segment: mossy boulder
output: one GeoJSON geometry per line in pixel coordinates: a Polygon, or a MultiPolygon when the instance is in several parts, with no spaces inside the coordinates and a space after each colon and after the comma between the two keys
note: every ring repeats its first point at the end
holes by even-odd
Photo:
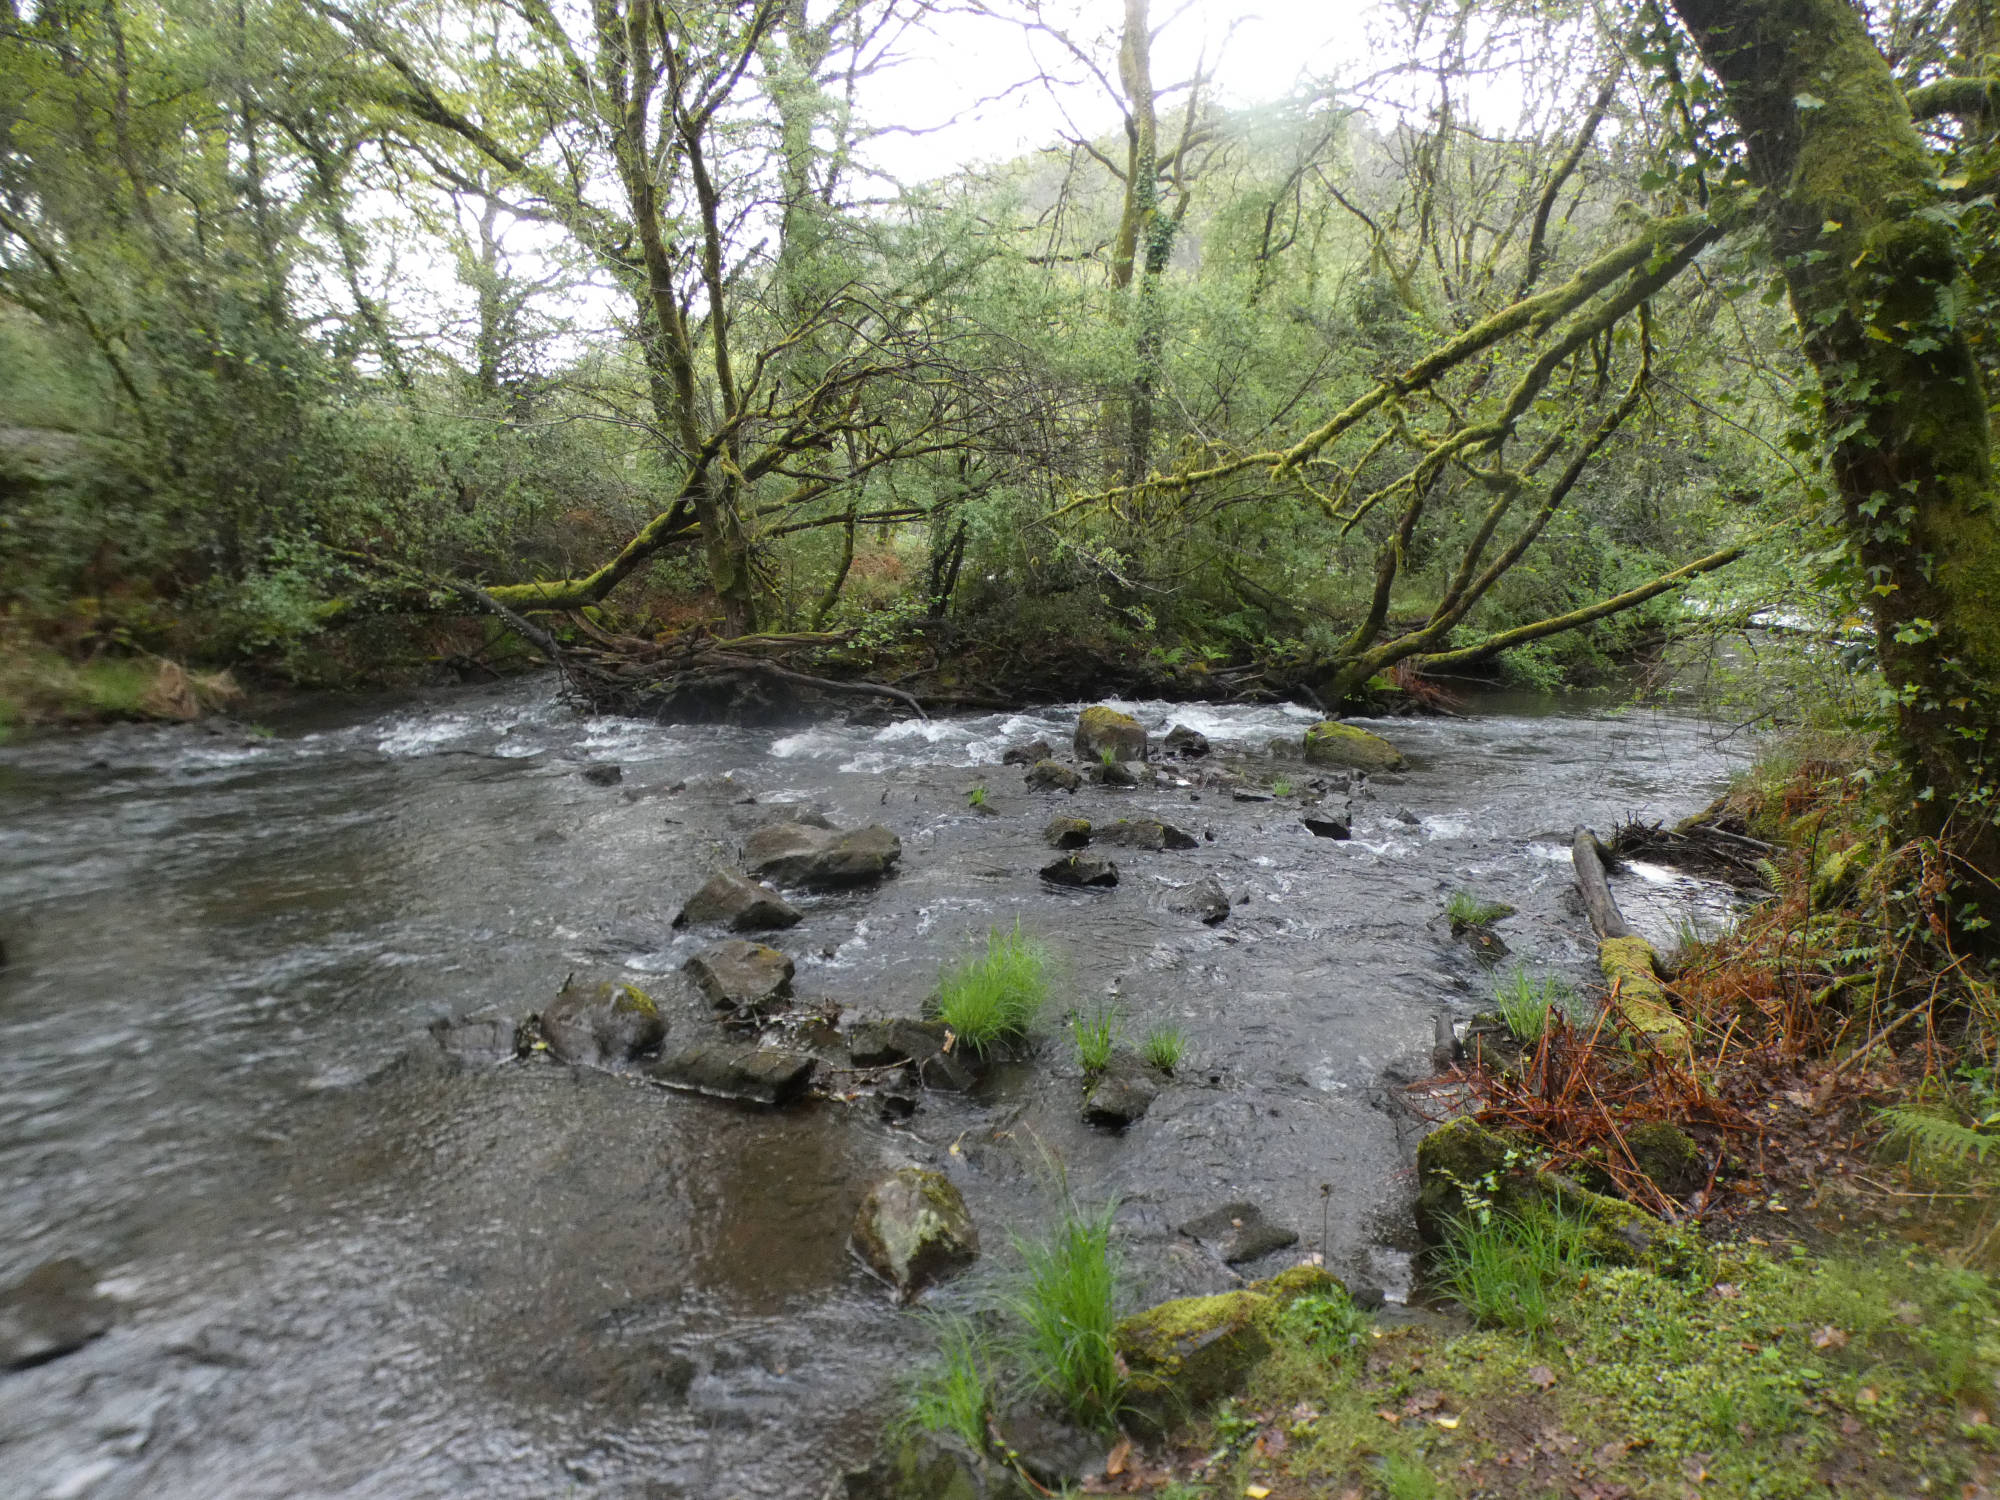
{"type": "Polygon", "coordinates": [[[1107,749],[1117,761],[1146,760],[1148,752],[1148,738],[1145,730],[1133,716],[1099,705],[1084,709],[1080,715],[1072,746],[1079,756],[1092,761],[1100,760],[1107,749]]]}
{"type": "Polygon", "coordinates": [[[1158,1432],[1169,1428],[1200,1407],[1240,1389],[1251,1369],[1272,1351],[1267,1320],[1278,1304],[1263,1293],[1243,1289],[1212,1296],[1175,1299],[1119,1322],[1114,1331],[1114,1348],[1128,1371],[1125,1399],[1132,1424],[1141,1431],[1158,1432]]]}
{"type": "Polygon", "coordinates": [[[1075,769],[1053,759],[1044,759],[1031,766],[1024,778],[1030,788],[1074,793],[1083,783],[1083,776],[1075,769]]]}
{"type": "Polygon", "coordinates": [[[1039,1492],[1024,1478],[993,1457],[976,1450],[957,1437],[935,1432],[917,1431],[891,1436],[868,1468],[845,1474],[842,1492],[846,1500],[1035,1500],[1039,1492]]]}
{"type": "Polygon", "coordinates": [[[1079,849],[1087,845],[1092,837],[1092,823],[1087,819],[1079,817],[1058,816],[1050,821],[1044,829],[1043,838],[1050,846],[1065,851],[1079,849]]]}
{"type": "Polygon", "coordinates": [[[1404,757],[1391,743],[1367,730],[1333,721],[1324,721],[1310,726],[1304,736],[1304,756],[1309,763],[1377,772],[1388,772],[1402,770],[1406,764],[1404,757]]]}
{"type": "Polygon", "coordinates": [[[1585,1219],[1589,1253],[1605,1263],[1663,1268],[1681,1258],[1681,1242],[1660,1219],[1629,1203],[1591,1190],[1561,1174],[1536,1170],[1526,1143],[1482,1125],[1467,1115],[1442,1124],[1418,1145],[1417,1225],[1426,1244],[1441,1244],[1455,1224],[1482,1204],[1503,1213],[1524,1214],[1553,1210],[1585,1219]]]}
{"type": "Polygon", "coordinates": [[[1671,1123],[1660,1121],[1640,1125],[1624,1131],[1624,1142],[1639,1170],[1666,1194],[1680,1197],[1701,1187],[1706,1176],[1705,1165],[1697,1143],[1684,1131],[1671,1123]]]}
{"type": "Polygon", "coordinates": [[[1300,1265],[1241,1289],[1211,1296],[1174,1299],[1123,1320],[1113,1330],[1114,1349],[1128,1372],[1124,1396],[1129,1426],[1141,1433],[1159,1433],[1173,1426],[1202,1406],[1240,1390],[1252,1369],[1272,1351],[1275,1317],[1294,1300],[1307,1295],[1346,1295],[1346,1286],[1320,1266],[1300,1265]]]}
{"type": "Polygon", "coordinates": [[[979,1255],[979,1236],[959,1190],[941,1173],[913,1166],[900,1169],[870,1188],[856,1216],[851,1241],[862,1262],[892,1285],[906,1303],[928,1286],[969,1267],[979,1255]]]}
{"type": "Polygon", "coordinates": [[[1611,988],[1626,1029],[1660,1048],[1677,1052],[1687,1046],[1689,1034],[1686,1024],[1674,1011],[1657,971],[1658,957],[1649,942],[1637,936],[1607,938],[1599,946],[1599,966],[1605,982],[1611,988]]]}
{"type": "Polygon", "coordinates": [[[564,1062],[597,1067],[612,1067],[657,1050],[666,1035],[667,1025],[652,997],[634,985],[605,982],[590,986],[568,983],[540,1017],[540,1031],[552,1054],[564,1062]]]}

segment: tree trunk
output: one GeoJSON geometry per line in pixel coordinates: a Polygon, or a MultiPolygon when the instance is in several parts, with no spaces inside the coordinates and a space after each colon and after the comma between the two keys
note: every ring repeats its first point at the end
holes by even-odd
{"type": "Polygon", "coordinates": [[[1956,868],[1960,919],[2000,920],[2000,831],[1995,828],[1993,747],[2000,746],[2000,529],[1986,400],[1964,309],[1972,305],[1955,229],[1941,213],[1935,169],[1888,67],[1849,0],[1672,0],[1673,7],[1722,84],[1767,216],[1806,352],[1819,373],[1835,478],[1850,537],[1868,574],[1881,668],[1897,699],[1897,748],[1913,794],[1908,831],[1938,838],[1956,868]]]}

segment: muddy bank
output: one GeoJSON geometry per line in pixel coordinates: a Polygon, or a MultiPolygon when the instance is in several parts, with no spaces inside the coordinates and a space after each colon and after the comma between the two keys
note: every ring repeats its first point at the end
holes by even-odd
{"type": "MultiPolygon", "coordinates": [[[[1076,709],[890,724],[840,717],[783,732],[574,719],[526,681],[381,712],[280,721],[271,740],[139,728],[0,751],[0,924],[12,961],[0,974],[10,1045],[0,1055],[0,1281],[64,1254],[100,1269],[118,1321],[79,1352],[6,1378],[0,1436],[28,1493],[118,1496],[353,1494],[788,1494],[863,1457],[893,1376],[926,1341],[844,1246],[866,1186],[904,1163],[947,1172],[978,1222],[989,1253],[950,1296],[969,1295],[1051,1211],[1050,1156],[1085,1202],[1115,1196],[1136,1298],[1221,1289],[1282,1262],[1231,1267],[1178,1226],[1246,1198],[1355,1282],[1397,1296],[1407,1280],[1406,1120],[1387,1105],[1384,1075],[1425,1065],[1439,1008],[1464,1016],[1485,1001],[1486,971],[1440,920],[1446,894],[1467,886],[1520,907],[1502,931],[1518,957],[1586,977],[1594,955],[1569,892],[1568,828],[1703,806],[1729,767],[1695,720],[1503,712],[1388,726],[1410,765],[1355,792],[1348,840],[1316,836],[1299,818],[1308,766],[1263,762],[1294,794],[1247,802],[1202,786],[1032,791],[1004,748],[1039,737],[1067,745],[1076,709]],[[801,920],[764,937],[794,961],[794,1011],[916,1017],[946,963],[993,926],[1019,922],[1056,952],[1065,1003],[1117,1002],[1134,1034],[1163,1019],[1189,1033],[1194,1064],[1123,1134],[1082,1121],[1080,1070],[1061,1039],[967,1095],[924,1093],[906,1119],[837,1074],[821,1098],[774,1112],[548,1062],[452,1068],[427,1055],[432,1021],[549,1004],[567,976],[656,987],[717,935],[672,927],[674,914],[762,822],[807,807],[845,828],[881,823],[901,840],[899,872],[872,889],[784,892],[801,920]],[[1065,890],[1039,878],[1056,814],[1191,828],[1195,849],[1116,847],[1117,888],[1065,890]],[[1231,906],[1212,926],[1177,894],[1212,878],[1231,906]]],[[[1151,730],[1185,722],[1229,756],[1302,734],[1313,710],[1135,706],[1151,730]]],[[[1679,887],[1636,876],[1619,899],[1668,941],[1679,887]]],[[[711,1005],[666,1000],[667,1046],[714,1036],[711,1005]]]]}

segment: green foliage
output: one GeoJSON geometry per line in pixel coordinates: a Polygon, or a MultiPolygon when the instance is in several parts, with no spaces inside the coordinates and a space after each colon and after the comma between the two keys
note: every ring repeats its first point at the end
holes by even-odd
{"type": "Polygon", "coordinates": [[[1021,1277],[1005,1304],[1019,1328],[1015,1346],[1020,1370],[1028,1385],[1051,1396],[1074,1420],[1088,1427],[1107,1431],[1116,1421],[1121,1381],[1112,1336],[1117,1317],[1119,1271],[1110,1243],[1115,1204],[1109,1204],[1091,1217],[1070,1209],[1045,1239],[1016,1243],[1024,1264],[1021,1277]]]}
{"type": "Polygon", "coordinates": [[[1505,903],[1486,900],[1469,891],[1455,890],[1450,894],[1445,907],[1445,915],[1455,932],[1468,927],[1484,927],[1489,926],[1513,914],[1515,908],[1505,903]]]}
{"type": "Polygon", "coordinates": [[[1547,1028],[1551,1012],[1571,1014],[1577,1003],[1576,993],[1568,983],[1556,975],[1545,975],[1538,981],[1531,978],[1524,966],[1516,966],[1494,987],[1494,1001],[1512,1036],[1524,1045],[1531,1045],[1539,1041],[1547,1028]]]}
{"type": "Polygon", "coordinates": [[[986,807],[989,801],[988,789],[982,785],[972,788],[968,794],[968,805],[976,809],[986,807]]]}
{"type": "Polygon", "coordinates": [[[1099,1074],[1108,1066],[1120,1033],[1122,1017],[1116,1005],[1105,1004],[1097,1007],[1087,1016],[1080,1011],[1071,1017],[1070,1028],[1079,1064],[1087,1075],[1099,1074]]]}
{"type": "Polygon", "coordinates": [[[1010,930],[990,929],[984,954],[966,959],[943,974],[935,1014],[971,1049],[981,1052],[1000,1044],[1025,1039],[1047,1001],[1049,957],[1043,945],[1022,933],[1018,923],[1010,930]]]}
{"type": "Polygon", "coordinates": [[[1428,1467],[1419,1459],[1401,1452],[1392,1452],[1384,1457],[1381,1470],[1384,1489],[1390,1500],[1437,1500],[1446,1493],[1428,1467]]]}
{"type": "Polygon", "coordinates": [[[1346,1360],[1358,1350],[1367,1337],[1372,1321],[1342,1292],[1327,1292],[1301,1296],[1285,1304],[1278,1317],[1279,1333],[1287,1340],[1302,1347],[1313,1357],[1330,1362],[1346,1360]]]}
{"type": "Polygon", "coordinates": [[[1272,793],[1276,796],[1282,798],[1291,796],[1293,789],[1292,785],[1289,781],[1281,779],[1273,782],[1271,786],[1272,793]]]}
{"type": "Polygon", "coordinates": [[[1546,1329],[1551,1319],[1552,1292],[1595,1262],[1589,1251],[1587,1221],[1559,1211],[1538,1209],[1519,1213],[1494,1212],[1458,1221],[1437,1253],[1435,1272],[1439,1284],[1484,1324],[1509,1327],[1534,1335],[1546,1329]]]}
{"type": "Polygon", "coordinates": [[[1185,1030],[1171,1023],[1162,1023],[1151,1028],[1142,1041],[1141,1052],[1147,1063],[1165,1073],[1172,1074],[1180,1065],[1187,1055],[1189,1043],[1185,1030]]]}

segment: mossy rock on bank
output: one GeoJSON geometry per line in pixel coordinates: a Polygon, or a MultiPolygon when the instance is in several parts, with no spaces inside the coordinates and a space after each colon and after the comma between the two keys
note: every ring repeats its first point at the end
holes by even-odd
{"type": "Polygon", "coordinates": [[[1627,1030],[1638,1034],[1656,1046],[1677,1052],[1687,1047],[1689,1033],[1685,1022],[1673,1011],[1668,995],[1657,974],[1658,962],[1654,948],[1642,937],[1629,936],[1604,939],[1599,946],[1600,973],[1613,992],[1627,1030]]]}
{"type": "Polygon", "coordinates": [[[1080,716],[1073,742],[1075,753],[1089,760],[1099,760],[1107,749],[1117,761],[1146,760],[1148,752],[1148,737],[1142,725],[1130,715],[1099,705],[1084,709],[1080,716]]]}
{"type": "Polygon", "coordinates": [[[1427,1245],[1441,1245],[1450,1235],[1453,1225],[1483,1204],[1502,1213],[1523,1215],[1553,1210],[1585,1220],[1587,1248],[1593,1257],[1608,1264],[1637,1265],[1656,1270],[1667,1269],[1681,1258],[1681,1242],[1663,1221],[1626,1201],[1597,1193],[1562,1175],[1534,1170],[1528,1145],[1461,1115],[1425,1136],[1417,1150],[1418,1194],[1415,1210],[1419,1232],[1427,1245]]]}
{"type": "Polygon", "coordinates": [[[939,1433],[918,1431],[889,1441],[870,1467],[845,1474],[841,1493],[849,1500],[1037,1500],[1038,1490],[1013,1470],[957,1438],[939,1433]]]}
{"type": "Polygon", "coordinates": [[[1664,1192],[1676,1196],[1692,1192],[1701,1187],[1706,1174],[1704,1160],[1696,1143],[1683,1129],[1664,1121],[1655,1121],[1624,1131],[1624,1141],[1639,1171],[1664,1192]]]}
{"type": "Polygon", "coordinates": [[[1309,727],[1304,738],[1304,753],[1306,762],[1369,771],[1388,772],[1402,770],[1406,764],[1405,758],[1391,743],[1367,730],[1333,721],[1324,721],[1309,727]]]}
{"type": "Polygon", "coordinates": [[[1155,1433],[1169,1429],[1198,1408],[1239,1390],[1252,1369],[1271,1352],[1274,1317],[1293,1300],[1306,1295],[1346,1295],[1343,1283],[1319,1266],[1303,1265],[1239,1290],[1166,1302],[1119,1322],[1113,1333],[1114,1348],[1128,1371],[1123,1403],[1134,1430],[1155,1433]]]}

